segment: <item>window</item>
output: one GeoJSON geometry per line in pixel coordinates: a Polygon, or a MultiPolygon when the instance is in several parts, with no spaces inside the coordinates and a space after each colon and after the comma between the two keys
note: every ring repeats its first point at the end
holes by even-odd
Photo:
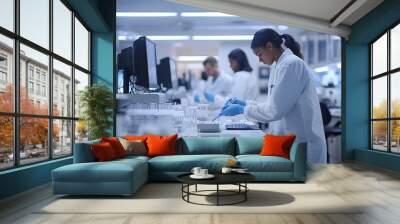
{"type": "Polygon", "coordinates": [[[90,32],[87,27],[78,17],[66,1],[58,0],[0,0],[0,63],[0,170],[9,169],[25,165],[72,155],[74,142],[79,135],[81,140],[86,138],[86,125],[75,126],[79,123],[79,113],[74,113],[79,96],[75,96],[82,89],[90,84],[90,32]],[[17,78],[19,87],[15,89],[15,78],[17,78]],[[19,3],[19,7],[14,8],[14,2],[19,3]],[[18,74],[14,71],[17,65],[18,74]],[[20,58],[17,62],[13,58],[20,58]],[[13,21],[19,21],[16,25],[13,21]],[[14,108],[20,109],[16,112],[14,108]],[[18,130],[14,134],[14,129],[18,130]],[[15,13],[14,9],[19,11],[15,13]]]}
{"type": "Polygon", "coordinates": [[[72,70],[71,66],[65,64],[59,61],[54,59],[53,62],[53,68],[54,66],[53,73],[53,87],[54,93],[53,98],[53,114],[56,115],[60,115],[60,114],[60,108],[55,105],[54,104],[58,104],[61,106],[64,104],[59,104],[60,102],[58,100],[59,94],[61,95],[60,97],[61,103],[64,103],[64,96],[67,96],[68,98],[71,102],[68,102],[68,105],[66,110],[66,114],[62,113],[61,114],[64,118],[64,116],[72,117],[72,107],[71,109],[72,101],[72,93],[70,89],[65,89],[64,87],[65,83],[70,83],[71,86],[72,82],[72,70]]]}
{"type": "Polygon", "coordinates": [[[89,74],[84,73],[78,70],[76,70],[75,73],[75,95],[74,93],[75,99],[75,117],[79,117],[81,113],[80,102],[80,96],[81,92],[85,89],[85,87],[89,86],[89,74]]]}
{"type": "Polygon", "coordinates": [[[308,48],[307,49],[307,54],[308,64],[313,64],[314,62],[314,41],[312,40],[308,40],[307,43],[308,48]]]}
{"type": "Polygon", "coordinates": [[[13,142],[14,136],[14,128],[13,117],[11,116],[6,116],[0,115],[0,137],[1,135],[0,142],[0,170],[3,169],[9,168],[14,166],[14,149],[13,151],[14,145],[14,140],[13,142]]]}
{"type": "Polygon", "coordinates": [[[87,30],[77,18],[75,18],[75,62],[83,68],[88,70],[89,68],[89,33],[87,30]]]}
{"type": "MultiPolygon", "coordinates": [[[[13,80],[14,72],[12,66],[8,66],[5,62],[0,68],[0,112],[5,112],[12,113],[14,110],[14,84],[13,80]]],[[[13,40],[5,36],[0,33],[0,54],[2,58],[13,58],[14,45],[13,40]]],[[[0,9],[0,19],[4,15],[1,15],[3,9],[0,9]]],[[[4,1],[0,1],[0,5],[1,7],[4,1]]],[[[1,140],[1,134],[0,137],[1,140]]]]}
{"type": "Polygon", "coordinates": [[[7,76],[6,72],[2,71],[0,71],[0,84],[2,85],[6,85],[7,83],[7,76]]]}
{"type": "Polygon", "coordinates": [[[1,0],[0,3],[0,26],[11,31],[14,31],[14,0],[1,0]]]}
{"type": "Polygon", "coordinates": [[[20,164],[26,164],[49,159],[49,154],[48,147],[49,147],[48,140],[48,119],[40,118],[24,117],[20,117],[20,137],[19,142],[20,146],[19,148],[20,164]]]}
{"type": "Polygon", "coordinates": [[[40,95],[40,84],[36,84],[36,95],[40,95]]]}
{"type": "Polygon", "coordinates": [[[46,97],[46,86],[43,86],[42,84],[42,96],[46,97]]]}
{"type": "MultiPolygon", "coordinates": [[[[48,104],[49,100],[46,96],[46,90],[41,84],[41,79],[44,74],[41,73],[48,73],[48,68],[49,56],[23,44],[20,44],[21,54],[25,54],[26,58],[22,57],[20,60],[20,109],[21,113],[25,114],[36,115],[48,115],[48,104]],[[25,69],[27,61],[29,61],[30,65],[36,69],[36,86],[35,95],[29,95],[28,88],[25,83],[26,78],[25,69]],[[43,102],[39,105],[31,105],[28,100],[32,98],[38,99],[39,96],[43,102]]],[[[44,84],[47,85],[46,78],[44,84]]]]}
{"type": "Polygon", "coordinates": [[[34,78],[34,70],[32,66],[29,66],[29,72],[28,70],[29,75],[29,79],[33,80],[34,78]]]}
{"type": "Polygon", "coordinates": [[[7,67],[7,59],[6,55],[0,55],[0,66],[3,67],[7,67]]]}
{"type": "Polygon", "coordinates": [[[33,82],[29,81],[31,82],[28,82],[28,92],[29,94],[33,94],[34,92],[34,86],[33,82]]]}
{"type": "Polygon", "coordinates": [[[72,35],[72,25],[71,21],[72,17],[72,12],[59,0],[53,0],[53,36],[54,52],[59,55],[71,61],[72,35]]]}
{"type": "Polygon", "coordinates": [[[371,76],[370,74],[371,89],[371,149],[395,153],[400,153],[400,93],[398,90],[398,86],[400,86],[400,61],[398,56],[400,55],[400,34],[399,36],[400,25],[388,30],[370,45],[371,59],[371,76]]]}
{"type": "Polygon", "coordinates": [[[36,76],[35,76],[37,81],[40,81],[40,70],[36,69],[36,76]]]}
{"type": "Polygon", "coordinates": [[[53,140],[52,138],[54,148],[53,151],[53,157],[58,157],[66,155],[70,155],[72,152],[72,121],[70,120],[65,120],[55,119],[57,120],[53,120],[53,140]]]}
{"type": "Polygon", "coordinates": [[[20,0],[20,34],[27,39],[47,49],[49,48],[49,13],[44,13],[49,11],[49,0],[34,0],[36,1],[28,0],[20,0]]]}
{"type": "Polygon", "coordinates": [[[341,52],[341,40],[339,39],[334,39],[333,42],[333,59],[337,59],[340,58],[341,52]]]}
{"type": "Polygon", "coordinates": [[[318,52],[319,62],[323,62],[327,60],[327,44],[326,39],[323,39],[318,41],[318,52]]]}

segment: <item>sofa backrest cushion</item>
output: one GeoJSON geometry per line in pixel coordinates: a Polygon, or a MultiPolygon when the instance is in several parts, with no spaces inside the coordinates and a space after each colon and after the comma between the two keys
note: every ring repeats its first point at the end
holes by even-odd
{"type": "Polygon", "coordinates": [[[113,147],[110,142],[102,142],[98,144],[93,144],[91,145],[91,149],[96,159],[96,161],[102,162],[114,160],[120,157],[116,154],[116,150],[113,147]]]}
{"type": "Polygon", "coordinates": [[[264,140],[263,137],[237,137],[236,140],[236,155],[253,154],[258,154],[260,153],[264,143],[263,140],[264,140]]]}
{"type": "Polygon", "coordinates": [[[235,151],[235,143],[234,138],[230,137],[183,137],[178,140],[177,146],[177,154],[187,154],[191,155],[200,154],[219,154],[234,155],[235,151]]]}
{"type": "MultiPolygon", "coordinates": [[[[105,137],[101,138],[101,140],[102,143],[106,142],[109,143],[114,151],[116,157],[118,158],[122,158],[126,156],[127,154],[123,146],[117,137],[105,137]]],[[[93,152],[93,147],[92,150],[93,152]]]]}
{"type": "Polygon", "coordinates": [[[154,135],[148,136],[146,141],[148,149],[148,151],[147,155],[151,157],[166,155],[175,155],[176,153],[176,148],[177,134],[169,136],[158,136],[154,135]]]}
{"type": "Polygon", "coordinates": [[[79,143],[75,143],[74,147],[73,160],[74,163],[79,163],[94,162],[97,160],[96,159],[92,151],[91,150],[91,145],[94,144],[98,144],[102,141],[98,140],[95,140],[91,141],[83,142],[79,143]]]}

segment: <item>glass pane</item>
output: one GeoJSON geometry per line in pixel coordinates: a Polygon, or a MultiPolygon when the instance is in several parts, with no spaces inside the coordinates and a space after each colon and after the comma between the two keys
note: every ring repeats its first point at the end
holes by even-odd
{"type": "Polygon", "coordinates": [[[45,160],[49,158],[48,147],[48,119],[40,118],[21,117],[20,120],[20,163],[23,164],[33,163],[38,161],[45,160]]]}
{"type": "Polygon", "coordinates": [[[14,87],[13,58],[13,40],[2,35],[0,35],[0,112],[14,112],[14,87]]]}
{"type": "Polygon", "coordinates": [[[72,70],[71,66],[69,66],[59,61],[54,59],[53,62],[53,92],[52,90],[53,97],[53,115],[67,117],[72,117],[72,74],[71,76],[72,70]]]}
{"type": "Polygon", "coordinates": [[[77,120],[79,121],[75,121],[75,143],[79,142],[83,142],[88,141],[88,131],[86,123],[84,120],[77,120]]]}
{"type": "Polygon", "coordinates": [[[47,115],[48,113],[49,96],[48,89],[49,82],[48,79],[48,67],[49,57],[46,55],[26,46],[21,43],[20,80],[21,84],[20,91],[20,107],[21,113],[30,114],[34,114],[47,115]]]}
{"type": "Polygon", "coordinates": [[[34,0],[36,1],[28,0],[20,0],[20,32],[22,36],[31,41],[47,49],[49,45],[49,0],[34,0]]]}
{"type": "Polygon", "coordinates": [[[0,170],[5,168],[12,167],[14,163],[13,144],[13,118],[9,116],[0,116],[0,166],[0,170]]]}
{"type": "Polygon", "coordinates": [[[393,152],[400,153],[400,120],[394,120],[392,121],[391,122],[391,142],[392,140],[391,147],[391,151],[393,152]]]}
{"type": "Polygon", "coordinates": [[[79,65],[84,68],[89,70],[89,33],[86,29],[76,17],[75,19],[75,63],[79,65]]]}
{"type": "Polygon", "coordinates": [[[400,82],[400,72],[396,73],[391,75],[391,116],[394,117],[400,118],[400,88],[399,90],[400,82]]]}
{"type": "Polygon", "coordinates": [[[53,0],[53,51],[69,60],[72,60],[71,56],[72,46],[71,40],[72,38],[72,24],[71,20],[72,16],[72,12],[59,0],[53,0]]]}
{"type": "Polygon", "coordinates": [[[400,67],[400,25],[397,25],[396,27],[391,30],[391,69],[394,69],[400,67]]]}
{"type": "Polygon", "coordinates": [[[14,31],[14,21],[13,23],[14,15],[14,0],[1,0],[0,3],[0,26],[7,29],[11,31],[14,31]]]}
{"type": "Polygon", "coordinates": [[[53,155],[54,157],[58,157],[72,154],[72,121],[70,120],[53,120],[53,132],[52,136],[53,140],[53,155]]]}
{"type": "Polygon", "coordinates": [[[307,56],[308,61],[307,59],[308,64],[310,64],[314,63],[314,41],[312,40],[308,40],[307,43],[307,47],[308,47],[307,52],[308,58],[307,56]]]}
{"type": "Polygon", "coordinates": [[[373,121],[372,124],[372,133],[373,149],[385,151],[387,151],[387,121],[373,121]]]}
{"type": "Polygon", "coordinates": [[[79,117],[81,113],[80,100],[80,96],[81,92],[85,89],[85,87],[89,86],[89,75],[80,71],[80,70],[75,69],[75,117],[79,117]]]}
{"type": "Polygon", "coordinates": [[[319,40],[318,43],[318,50],[319,62],[321,62],[326,61],[327,55],[326,42],[325,38],[324,40],[319,40]]]}
{"type": "Polygon", "coordinates": [[[373,104],[373,114],[372,118],[387,118],[387,77],[385,76],[380,78],[372,80],[373,90],[373,100],[372,98],[373,104]]]}
{"type": "Polygon", "coordinates": [[[373,43],[372,48],[372,60],[373,76],[380,74],[387,71],[387,34],[385,34],[375,42],[373,43]]]}

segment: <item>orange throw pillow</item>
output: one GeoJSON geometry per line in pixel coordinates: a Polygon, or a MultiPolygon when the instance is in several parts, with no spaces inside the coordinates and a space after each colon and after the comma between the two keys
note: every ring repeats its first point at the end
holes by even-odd
{"type": "Polygon", "coordinates": [[[154,136],[156,135],[148,136],[147,138],[148,156],[152,157],[166,155],[175,155],[176,153],[176,146],[177,134],[169,136],[154,136]]]}
{"type": "Polygon", "coordinates": [[[132,141],[139,141],[137,140],[143,141],[145,142],[148,137],[149,136],[144,135],[142,136],[126,135],[123,137],[127,140],[132,141]]]}
{"type": "Polygon", "coordinates": [[[115,154],[117,157],[118,158],[125,157],[126,155],[126,151],[123,146],[118,139],[119,138],[113,137],[103,137],[101,140],[101,142],[106,142],[110,143],[110,144],[114,150],[115,154]]]}
{"type": "Polygon", "coordinates": [[[292,145],[295,140],[296,136],[295,135],[279,136],[269,135],[265,135],[264,138],[264,144],[262,149],[260,153],[261,156],[276,156],[283,157],[287,159],[290,159],[290,150],[292,145]]]}
{"type": "Polygon", "coordinates": [[[103,142],[98,144],[93,144],[91,145],[91,149],[97,161],[103,162],[104,161],[108,161],[116,159],[117,157],[113,148],[111,144],[107,142],[103,142]]]}

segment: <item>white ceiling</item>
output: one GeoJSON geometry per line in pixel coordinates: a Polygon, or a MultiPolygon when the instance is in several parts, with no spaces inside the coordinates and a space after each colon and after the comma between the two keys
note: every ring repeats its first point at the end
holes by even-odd
{"type": "MultiPolygon", "coordinates": [[[[261,22],[246,18],[240,17],[204,17],[200,18],[196,17],[184,17],[178,16],[176,17],[164,17],[160,18],[148,17],[117,17],[117,29],[120,33],[133,31],[138,33],[141,35],[251,35],[258,30],[264,27],[271,27],[279,30],[279,27],[275,24],[263,21],[261,22]]],[[[194,12],[209,11],[194,7],[190,7],[180,4],[173,3],[161,0],[117,0],[117,12],[194,12]]],[[[288,33],[301,32],[303,31],[300,29],[289,29],[288,33]]],[[[286,29],[281,31],[287,31],[286,29]]]]}
{"type": "Polygon", "coordinates": [[[169,0],[169,1],[221,12],[233,14],[248,18],[272,22],[319,32],[337,35],[347,38],[350,33],[350,26],[360,18],[378,5],[384,0],[245,0],[169,0]],[[334,17],[344,8],[346,8],[338,17],[334,17]],[[350,8],[345,6],[351,2],[350,8]]]}
{"type": "Polygon", "coordinates": [[[273,9],[277,10],[310,17],[327,20],[331,19],[333,16],[351,0],[289,0],[253,0],[249,1],[237,0],[228,0],[229,2],[244,3],[252,6],[273,9]]]}

